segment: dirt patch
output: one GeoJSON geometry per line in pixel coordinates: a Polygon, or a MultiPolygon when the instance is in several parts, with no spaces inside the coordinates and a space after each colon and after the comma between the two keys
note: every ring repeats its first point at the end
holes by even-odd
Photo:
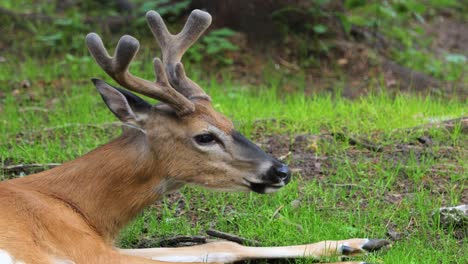
{"type": "Polygon", "coordinates": [[[306,179],[314,178],[323,175],[323,169],[329,165],[327,161],[328,157],[321,156],[316,153],[317,145],[319,140],[329,140],[330,138],[326,136],[321,136],[303,134],[294,136],[284,135],[273,135],[266,137],[259,136],[255,140],[259,146],[263,148],[266,152],[279,159],[287,162],[294,173],[299,173],[306,179]]]}
{"type": "Polygon", "coordinates": [[[449,137],[441,139],[434,139],[429,136],[412,136],[410,140],[402,142],[396,139],[393,141],[386,139],[386,143],[371,142],[367,140],[341,134],[331,134],[313,135],[304,134],[300,135],[272,135],[255,139],[261,147],[274,156],[283,158],[288,161],[293,172],[300,173],[304,181],[313,179],[326,182],[328,177],[333,174],[344,162],[348,162],[352,166],[366,166],[366,173],[370,176],[380,173],[375,168],[374,164],[379,164],[391,172],[395,167],[399,167],[397,178],[391,189],[385,192],[384,200],[391,204],[396,204],[406,197],[411,197],[417,190],[428,190],[435,195],[440,196],[444,204],[448,204],[450,199],[449,194],[451,189],[462,190],[461,203],[468,203],[468,190],[462,189],[464,184],[453,184],[452,174],[464,175],[464,168],[459,159],[468,155],[467,150],[462,147],[452,145],[449,137]],[[351,146],[338,153],[320,153],[316,150],[326,144],[328,149],[339,149],[343,143],[351,146]],[[429,161],[431,165],[425,165],[429,161]]]}
{"type": "Polygon", "coordinates": [[[426,25],[425,29],[428,37],[432,37],[434,40],[432,43],[432,50],[439,54],[446,52],[459,53],[468,56],[468,23],[464,21],[445,16],[440,16],[435,19],[426,25]]]}
{"type": "MultiPolygon", "coordinates": [[[[466,87],[466,76],[462,75],[459,80],[447,81],[438,78],[443,73],[437,72],[437,76],[432,76],[430,72],[423,72],[407,67],[396,60],[393,54],[400,51],[407,52],[402,44],[373,28],[353,26],[349,35],[339,34],[330,39],[325,36],[319,37],[327,47],[326,51],[316,49],[304,50],[304,40],[308,36],[296,36],[292,34],[285,36],[281,41],[281,46],[275,44],[261,52],[250,47],[245,34],[240,33],[231,40],[241,49],[230,56],[235,63],[230,71],[235,79],[254,85],[267,83],[272,73],[280,77],[279,87],[285,92],[302,91],[307,95],[325,92],[337,93],[336,86],[340,87],[338,96],[343,96],[351,99],[377,91],[384,90],[391,94],[402,92],[414,92],[424,95],[436,94],[451,98],[466,98],[468,94],[466,87]],[[298,82],[293,79],[299,75],[304,77],[304,82],[298,82]]],[[[427,47],[423,43],[419,48],[415,43],[414,50],[419,49],[430,54],[435,54],[441,62],[445,62],[445,54],[452,53],[468,55],[468,24],[460,19],[439,13],[434,19],[426,21],[424,24],[418,23],[415,27],[423,26],[426,33],[421,38],[432,40],[427,47]]],[[[334,28],[331,23],[329,28],[334,28]]]]}

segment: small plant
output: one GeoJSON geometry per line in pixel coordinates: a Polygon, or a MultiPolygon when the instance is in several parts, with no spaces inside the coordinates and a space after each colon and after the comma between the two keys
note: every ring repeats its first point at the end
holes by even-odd
{"type": "Polygon", "coordinates": [[[427,19],[440,9],[445,8],[462,8],[458,2],[450,0],[438,1],[428,1],[431,3],[423,3],[417,0],[377,1],[370,3],[368,1],[354,0],[348,0],[343,3],[346,9],[346,15],[340,15],[339,17],[345,31],[349,34],[353,25],[372,29],[383,33],[386,38],[394,40],[401,45],[389,49],[392,59],[409,68],[426,73],[443,80],[450,81],[458,80],[462,77],[464,60],[464,56],[456,56],[447,55],[441,58],[429,53],[428,48],[431,44],[431,40],[427,37],[423,37],[425,33],[424,25],[427,19]]]}
{"type": "Polygon", "coordinates": [[[60,47],[65,47],[69,50],[78,50],[82,48],[82,44],[83,42],[81,38],[76,38],[73,32],[78,32],[82,31],[86,29],[83,22],[84,18],[79,12],[71,12],[70,14],[63,18],[54,19],[52,25],[48,26],[43,25],[43,26],[37,28],[37,40],[43,43],[43,45],[57,51],[61,51],[60,47]]]}
{"type": "Polygon", "coordinates": [[[198,63],[202,61],[205,55],[206,55],[223,65],[231,65],[233,62],[231,58],[226,57],[225,51],[234,51],[239,49],[239,47],[232,43],[228,38],[235,35],[235,31],[227,28],[220,28],[222,29],[213,30],[208,34],[202,37],[200,42],[187,52],[188,58],[194,62],[198,63]]]}
{"type": "MultiPolygon", "coordinates": [[[[174,2],[169,0],[156,0],[154,1],[143,1],[143,3],[139,4],[138,13],[143,14],[150,10],[157,10],[161,16],[171,21],[175,20],[175,18],[179,18],[182,13],[189,7],[191,0],[178,1],[174,2]]],[[[142,18],[137,19],[136,24],[141,25],[146,24],[145,17],[140,17],[142,18]]]]}
{"type": "Polygon", "coordinates": [[[154,1],[147,1],[141,4],[139,10],[140,13],[145,13],[149,10],[155,10],[157,9],[161,16],[166,17],[164,16],[172,15],[176,16],[180,15],[183,11],[187,9],[190,4],[191,1],[187,0],[181,1],[177,1],[174,3],[170,3],[174,1],[166,0],[158,0],[154,1]]]}

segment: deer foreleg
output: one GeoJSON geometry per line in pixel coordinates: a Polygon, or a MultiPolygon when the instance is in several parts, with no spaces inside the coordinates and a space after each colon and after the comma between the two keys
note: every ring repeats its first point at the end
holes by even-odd
{"type": "MultiPolygon", "coordinates": [[[[278,247],[247,247],[231,242],[216,242],[189,247],[175,248],[160,248],[138,249],[121,249],[120,251],[125,254],[139,256],[156,260],[165,261],[188,262],[232,262],[250,259],[254,259],[303,258],[313,258],[318,259],[322,257],[342,255],[352,256],[357,255],[362,255],[389,245],[388,240],[352,239],[347,240],[333,241],[324,241],[311,244],[290,246],[278,247]]],[[[348,262],[351,263],[363,263],[361,262],[348,262]]]]}

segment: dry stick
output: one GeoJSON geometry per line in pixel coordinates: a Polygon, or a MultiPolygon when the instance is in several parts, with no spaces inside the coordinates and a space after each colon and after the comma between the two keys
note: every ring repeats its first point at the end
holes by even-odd
{"type": "MultiPolygon", "coordinates": [[[[454,129],[454,127],[458,124],[460,124],[462,131],[468,129],[468,116],[463,117],[435,122],[421,125],[409,128],[403,129],[408,132],[409,132],[420,129],[429,128],[439,128],[454,129]]],[[[400,130],[402,129],[398,129],[396,130],[400,130]]]]}
{"type": "Polygon", "coordinates": [[[350,145],[354,145],[361,146],[367,149],[372,151],[379,152],[383,150],[382,146],[377,145],[370,143],[363,139],[361,140],[356,139],[350,136],[346,136],[344,133],[338,132],[336,133],[331,133],[331,136],[335,138],[347,139],[347,140],[350,145]]]}
{"type": "Polygon", "coordinates": [[[45,112],[49,112],[49,110],[45,108],[39,107],[25,107],[19,110],[20,114],[21,113],[29,111],[36,111],[45,112]]]}
{"type": "Polygon", "coordinates": [[[329,184],[327,185],[331,185],[335,187],[341,187],[350,188],[354,187],[359,188],[372,188],[370,187],[365,187],[360,185],[354,184],[329,184]]]}
{"type": "Polygon", "coordinates": [[[382,146],[376,145],[366,142],[363,140],[360,141],[354,138],[350,137],[348,137],[349,144],[352,145],[359,145],[367,149],[375,152],[379,152],[383,150],[382,146]]]}
{"type": "Polygon", "coordinates": [[[191,246],[208,243],[208,241],[205,237],[197,236],[178,236],[169,238],[166,239],[156,240],[152,237],[144,238],[140,239],[134,246],[137,248],[166,247],[173,248],[191,246]]]}
{"type": "Polygon", "coordinates": [[[298,231],[303,232],[304,230],[303,226],[301,225],[290,221],[285,217],[279,213],[277,213],[276,218],[280,221],[286,224],[294,226],[298,231]]]}
{"type": "Polygon", "coordinates": [[[277,217],[279,213],[284,207],[284,205],[282,205],[278,207],[275,211],[270,219],[271,220],[272,220],[276,217],[277,217]]]}
{"type": "Polygon", "coordinates": [[[252,240],[244,238],[231,234],[219,231],[212,229],[210,229],[205,232],[210,236],[223,239],[234,242],[244,245],[258,246],[262,243],[258,242],[260,241],[252,240]]]}
{"type": "MultiPolygon", "coordinates": [[[[428,168],[431,172],[438,173],[445,173],[450,174],[448,173],[453,173],[457,170],[463,171],[463,166],[459,166],[450,164],[444,164],[444,166],[453,168],[451,169],[453,170],[449,170],[441,168],[428,168]]],[[[413,169],[416,167],[412,166],[402,166],[402,168],[407,169],[413,169]]]]}
{"type": "Polygon", "coordinates": [[[1,169],[6,172],[15,171],[23,169],[28,170],[28,169],[45,168],[45,167],[52,168],[56,167],[61,165],[61,163],[50,163],[42,164],[34,163],[32,164],[18,164],[14,165],[4,166],[0,168],[1,169]]]}
{"type": "MultiPolygon", "coordinates": [[[[438,122],[430,123],[410,128],[404,129],[404,131],[409,132],[420,129],[439,128],[444,128],[450,130],[454,129],[458,123],[461,127],[462,131],[468,130],[468,117],[462,117],[458,118],[445,120],[438,122]]],[[[383,150],[382,146],[372,144],[363,139],[364,140],[359,140],[350,136],[347,136],[343,133],[337,132],[339,133],[331,133],[331,136],[338,138],[343,138],[348,140],[349,144],[354,145],[358,145],[363,147],[372,151],[379,152],[383,150]]],[[[402,130],[400,129],[396,129],[395,131],[402,130]]]]}
{"type": "Polygon", "coordinates": [[[290,151],[288,153],[279,157],[278,160],[283,161],[293,153],[290,151]]]}
{"type": "Polygon", "coordinates": [[[300,67],[297,65],[293,63],[291,63],[282,58],[283,57],[277,56],[277,59],[279,63],[287,68],[297,71],[300,70],[300,67]]]}
{"type": "Polygon", "coordinates": [[[175,247],[186,246],[188,242],[189,243],[193,245],[203,244],[207,243],[207,238],[203,236],[176,236],[171,238],[163,239],[159,240],[156,244],[160,246],[161,247],[175,247]]]}
{"type": "Polygon", "coordinates": [[[402,204],[403,199],[399,201],[396,208],[395,209],[388,220],[385,227],[388,228],[390,224],[391,220],[392,220],[396,213],[397,212],[399,211],[400,207],[402,204]]]}

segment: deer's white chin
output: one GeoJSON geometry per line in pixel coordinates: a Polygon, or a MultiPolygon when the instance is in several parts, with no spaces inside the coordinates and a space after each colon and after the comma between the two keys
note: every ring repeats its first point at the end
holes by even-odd
{"type": "Polygon", "coordinates": [[[235,183],[231,185],[227,186],[227,185],[218,186],[210,185],[206,183],[198,183],[190,182],[189,185],[198,186],[212,191],[229,192],[247,192],[251,190],[249,185],[243,182],[239,183],[235,183]]]}
{"type": "Polygon", "coordinates": [[[247,186],[242,186],[224,187],[211,187],[201,186],[203,187],[210,190],[214,191],[227,192],[246,192],[250,191],[250,188],[245,187],[247,186]]]}
{"type": "Polygon", "coordinates": [[[277,191],[286,185],[285,181],[280,183],[274,184],[263,183],[253,182],[248,180],[244,178],[244,181],[251,191],[255,191],[254,192],[263,194],[268,193],[272,193],[277,191]]]}
{"type": "Polygon", "coordinates": [[[265,187],[264,190],[263,194],[264,193],[273,193],[278,191],[281,187],[265,187]]]}

